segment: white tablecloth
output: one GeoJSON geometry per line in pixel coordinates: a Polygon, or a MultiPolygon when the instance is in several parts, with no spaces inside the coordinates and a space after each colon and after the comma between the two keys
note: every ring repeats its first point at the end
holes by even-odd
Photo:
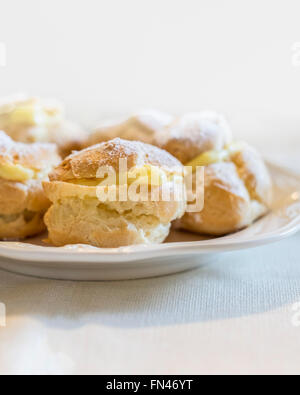
{"type": "MultiPolygon", "coordinates": [[[[201,269],[167,277],[134,281],[98,283],[77,283],[34,279],[0,271],[0,302],[5,303],[7,310],[6,327],[0,327],[0,373],[76,374],[80,373],[121,374],[188,374],[247,373],[300,374],[300,313],[300,304],[300,242],[300,234],[276,244],[246,251],[225,254],[218,262],[201,269]]],[[[274,158],[291,165],[296,163],[299,141],[295,140],[291,154],[283,156],[279,146],[276,154],[270,152],[274,158]]]]}

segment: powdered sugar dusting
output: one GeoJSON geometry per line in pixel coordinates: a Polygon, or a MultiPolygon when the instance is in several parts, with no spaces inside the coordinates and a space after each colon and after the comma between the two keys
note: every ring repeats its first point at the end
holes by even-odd
{"type": "Polygon", "coordinates": [[[216,145],[214,149],[222,149],[224,146],[232,141],[232,131],[227,121],[223,116],[213,112],[207,112],[191,113],[187,114],[176,120],[167,130],[166,140],[171,139],[188,139],[195,144],[203,143],[206,139],[213,139],[216,145]]]}
{"type": "Polygon", "coordinates": [[[146,109],[138,112],[132,116],[122,120],[114,121],[107,121],[101,124],[91,135],[87,142],[86,146],[93,145],[102,142],[111,140],[115,138],[121,138],[125,140],[139,141],[144,143],[156,145],[156,140],[166,127],[174,121],[174,117],[166,113],[159,111],[160,110],[146,109]]]}
{"type": "Polygon", "coordinates": [[[176,169],[182,169],[181,163],[170,154],[154,146],[135,141],[130,141],[117,138],[116,139],[93,146],[79,152],[75,153],[70,156],[52,173],[51,178],[61,180],[76,178],[95,178],[99,167],[110,166],[117,171],[119,170],[119,159],[127,159],[128,169],[135,167],[141,167],[147,164],[163,168],[167,171],[173,172],[176,169]]]}
{"type": "Polygon", "coordinates": [[[53,144],[40,143],[30,144],[26,144],[14,142],[13,140],[2,131],[0,131],[0,161],[23,165],[32,168],[40,170],[48,168],[51,164],[53,165],[58,163],[59,159],[56,146],[53,144]]]}

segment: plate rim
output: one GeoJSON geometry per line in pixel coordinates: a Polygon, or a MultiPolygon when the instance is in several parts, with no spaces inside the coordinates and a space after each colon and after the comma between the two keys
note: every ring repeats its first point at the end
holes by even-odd
{"type": "MultiPolygon", "coordinates": [[[[20,259],[24,261],[46,262],[62,260],[64,262],[82,262],[87,258],[90,263],[102,261],[113,263],[130,262],[140,260],[154,259],[158,257],[168,257],[182,255],[189,255],[215,253],[253,248],[268,244],[273,243],[296,234],[300,229],[300,213],[287,224],[281,228],[258,236],[249,237],[249,239],[232,239],[230,235],[218,238],[208,240],[175,242],[155,245],[141,245],[107,249],[94,247],[86,245],[73,245],[61,247],[42,246],[20,242],[10,242],[0,241],[0,257],[15,259],[20,259]]],[[[265,162],[275,170],[297,179],[300,187],[300,174],[294,171],[270,161],[265,162]]],[[[236,233],[242,233],[242,231],[236,233]]]]}

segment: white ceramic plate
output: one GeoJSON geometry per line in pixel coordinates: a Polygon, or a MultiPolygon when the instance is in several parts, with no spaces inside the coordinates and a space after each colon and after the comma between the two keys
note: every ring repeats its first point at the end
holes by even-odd
{"type": "Polygon", "coordinates": [[[0,259],[0,268],[27,275],[67,280],[116,280],[141,278],[164,275],[191,269],[210,262],[216,259],[217,255],[223,252],[250,248],[278,241],[297,232],[300,228],[300,175],[296,175],[273,164],[269,164],[275,185],[275,196],[271,212],[248,229],[225,237],[208,239],[193,234],[182,232],[172,232],[166,243],[161,245],[124,247],[117,249],[101,249],[83,245],[76,245],[59,248],[43,245],[42,238],[29,240],[25,243],[9,242],[0,242],[0,256],[9,259],[0,259]]]}

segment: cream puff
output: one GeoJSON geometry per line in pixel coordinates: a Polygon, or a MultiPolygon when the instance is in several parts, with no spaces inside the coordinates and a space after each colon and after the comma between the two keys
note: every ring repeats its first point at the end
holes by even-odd
{"type": "Polygon", "coordinates": [[[226,119],[221,114],[205,111],[207,112],[189,113],[176,119],[163,130],[156,138],[156,145],[157,145],[169,152],[184,164],[190,161],[206,151],[215,150],[220,150],[226,145],[232,142],[232,131],[226,119]]]}
{"type": "Polygon", "coordinates": [[[103,123],[91,133],[89,137],[84,143],[83,148],[86,148],[99,143],[111,140],[115,138],[121,138],[127,140],[144,142],[145,143],[154,145],[158,145],[156,141],[162,130],[173,122],[174,118],[170,114],[155,110],[143,110],[132,116],[123,120],[117,121],[109,121],[103,123]]]}
{"type": "Polygon", "coordinates": [[[13,97],[0,100],[0,129],[6,132],[13,140],[25,143],[44,142],[48,142],[57,144],[60,153],[63,157],[80,148],[86,136],[85,132],[77,125],[65,119],[64,110],[61,104],[56,102],[44,101],[39,98],[31,97],[24,95],[20,95],[13,97]]]}
{"type": "MultiPolygon", "coordinates": [[[[204,207],[202,211],[196,212],[187,212],[177,224],[182,229],[203,234],[219,236],[235,232],[248,226],[267,212],[272,200],[272,181],[267,168],[262,158],[256,150],[245,143],[233,143],[233,134],[227,121],[222,115],[211,112],[201,112],[184,115],[165,128],[158,141],[158,145],[176,157],[181,163],[194,169],[198,166],[205,167],[204,174],[204,207]]],[[[194,173],[193,188],[196,188],[196,173],[194,173]]]]}
{"type": "Polygon", "coordinates": [[[49,232],[49,241],[56,246],[61,246],[69,244],[87,244],[98,247],[111,248],[140,244],[162,243],[169,234],[171,222],[182,217],[186,208],[186,202],[184,193],[178,200],[172,192],[169,199],[163,198],[162,189],[168,185],[173,192],[175,185],[184,186],[183,175],[183,168],[180,162],[168,153],[156,147],[139,142],[130,141],[119,139],[114,139],[91,147],[74,154],[65,159],[49,176],[50,181],[43,183],[46,194],[53,204],[44,218],[49,232]],[[145,193],[146,199],[136,198],[142,189],[145,193]]]}
{"type": "Polygon", "coordinates": [[[201,212],[187,212],[182,219],[177,222],[177,226],[185,230],[211,235],[220,236],[235,232],[249,226],[256,220],[268,212],[272,199],[272,181],[268,170],[260,154],[253,148],[245,143],[231,143],[221,150],[213,150],[205,152],[190,162],[185,164],[195,170],[197,166],[205,166],[204,207],[201,212]]]}
{"type": "Polygon", "coordinates": [[[123,139],[139,141],[157,146],[170,152],[184,164],[206,151],[214,149],[220,149],[232,141],[232,131],[227,121],[222,115],[212,112],[206,112],[192,113],[176,118],[166,113],[154,110],[145,110],[123,121],[117,122],[113,121],[104,123],[93,132],[91,134],[83,146],[88,147],[92,145],[118,137],[123,139]]]}
{"type": "Polygon", "coordinates": [[[190,113],[177,118],[152,111],[148,117],[134,116],[125,122],[100,128],[92,134],[87,145],[108,139],[112,136],[120,137],[147,142],[167,151],[184,165],[189,165],[193,167],[205,166],[205,178],[204,209],[200,212],[187,212],[183,218],[177,222],[182,229],[212,235],[223,235],[231,233],[250,225],[257,219],[267,212],[272,199],[272,183],[271,178],[262,158],[254,149],[247,145],[233,143],[233,135],[230,125],[223,115],[213,112],[207,112],[190,113]]]}
{"type": "Polygon", "coordinates": [[[43,221],[43,217],[50,205],[50,203],[45,194],[42,187],[42,181],[48,179],[48,174],[60,161],[56,146],[52,144],[43,144],[39,143],[31,144],[16,143],[8,136],[4,132],[0,132],[0,240],[17,240],[36,235],[45,230],[45,226],[43,221]]]}

